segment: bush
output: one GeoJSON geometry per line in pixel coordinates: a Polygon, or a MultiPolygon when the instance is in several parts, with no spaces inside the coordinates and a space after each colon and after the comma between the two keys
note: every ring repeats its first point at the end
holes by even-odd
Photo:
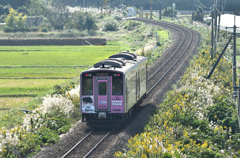
{"type": "Polygon", "coordinates": [[[172,7],[168,7],[164,9],[163,10],[163,16],[174,17],[176,17],[177,14],[176,9],[175,11],[172,7]],[[173,14],[174,14],[174,15],[173,16],[173,14]]]}
{"type": "Polygon", "coordinates": [[[41,30],[39,31],[44,32],[48,32],[48,28],[46,27],[44,27],[39,29],[41,30]]]}
{"type": "Polygon", "coordinates": [[[36,144],[41,146],[52,145],[59,141],[60,140],[59,135],[48,128],[44,126],[42,126],[39,130],[39,131],[36,135],[35,140],[36,144]]]}
{"type": "Polygon", "coordinates": [[[118,21],[121,21],[122,19],[122,18],[118,16],[114,16],[114,19],[118,21]]]}
{"type": "Polygon", "coordinates": [[[140,22],[132,21],[128,21],[126,25],[125,24],[124,29],[128,29],[126,30],[131,31],[133,30],[137,27],[141,25],[141,23],[140,22]]]}
{"type": "Polygon", "coordinates": [[[202,8],[200,7],[199,6],[196,12],[194,12],[193,16],[193,20],[201,22],[203,22],[204,12],[202,8]]]}
{"type": "Polygon", "coordinates": [[[118,25],[119,25],[118,21],[117,21],[113,19],[106,19],[103,27],[103,31],[117,31],[118,29],[118,25]]]}
{"type": "Polygon", "coordinates": [[[6,25],[4,29],[5,32],[14,32],[21,31],[25,31],[28,29],[25,26],[26,20],[26,16],[22,16],[24,15],[22,13],[18,13],[13,9],[11,8],[9,12],[9,14],[6,19],[6,21],[5,19],[6,25]]]}
{"type": "Polygon", "coordinates": [[[9,32],[13,32],[16,31],[12,28],[8,26],[5,26],[4,28],[4,32],[9,33],[9,32]]]}

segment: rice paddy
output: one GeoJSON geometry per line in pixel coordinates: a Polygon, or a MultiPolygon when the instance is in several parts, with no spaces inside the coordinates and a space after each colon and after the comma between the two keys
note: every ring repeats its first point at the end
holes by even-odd
{"type": "Polygon", "coordinates": [[[34,97],[43,95],[52,92],[55,85],[61,85],[77,77],[84,70],[90,67],[95,63],[100,60],[107,58],[107,57],[120,51],[120,44],[116,41],[108,41],[108,44],[105,46],[0,46],[0,51],[0,110],[7,110],[11,109],[15,107],[20,107],[28,102],[34,97]]]}

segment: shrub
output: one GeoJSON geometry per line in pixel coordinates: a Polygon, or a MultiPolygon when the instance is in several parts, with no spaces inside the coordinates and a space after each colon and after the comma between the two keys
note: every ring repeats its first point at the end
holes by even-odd
{"type": "Polygon", "coordinates": [[[118,21],[111,18],[108,18],[104,20],[103,31],[117,31],[118,29],[119,24],[118,21]]]}
{"type": "Polygon", "coordinates": [[[39,29],[41,30],[39,31],[44,32],[48,32],[48,28],[47,27],[43,27],[39,29]]]}
{"type": "Polygon", "coordinates": [[[194,12],[193,16],[193,20],[201,22],[203,22],[204,12],[202,8],[203,7],[198,7],[197,11],[195,12],[194,12]]]}
{"type": "Polygon", "coordinates": [[[164,9],[163,10],[163,16],[174,17],[172,16],[176,17],[177,13],[176,10],[173,9],[173,7],[168,7],[164,9]]]}
{"type": "Polygon", "coordinates": [[[21,13],[17,13],[14,9],[10,8],[9,14],[6,19],[6,21],[5,19],[6,25],[4,29],[5,32],[9,32],[24,31],[26,30],[25,25],[26,20],[26,16],[22,16],[24,15],[21,13]]]}
{"type": "Polygon", "coordinates": [[[126,29],[130,31],[134,30],[135,28],[140,26],[142,24],[140,22],[132,21],[128,21],[126,25],[125,24],[124,29],[126,29]]]}

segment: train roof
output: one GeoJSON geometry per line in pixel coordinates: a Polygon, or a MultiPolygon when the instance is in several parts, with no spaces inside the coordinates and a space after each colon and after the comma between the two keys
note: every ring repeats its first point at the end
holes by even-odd
{"type": "Polygon", "coordinates": [[[93,67],[83,72],[96,71],[117,71],[121,72],[126,73],[136,67],[141,63],[147,60],[147,57],[139,56],[129,52],[120,52],[118,53],[113,55],[108,58],[96,63],[93,67]]]}

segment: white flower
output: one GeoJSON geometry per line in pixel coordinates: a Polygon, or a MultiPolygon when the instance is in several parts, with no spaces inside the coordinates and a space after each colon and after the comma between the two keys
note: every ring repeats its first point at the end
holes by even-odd
{"type": "Polygon", "coordinates": [[[76,96],[80,97],[80,85],[77,86],[73,89],[68,92],[67,93],[71,96],[76,96]]]}

